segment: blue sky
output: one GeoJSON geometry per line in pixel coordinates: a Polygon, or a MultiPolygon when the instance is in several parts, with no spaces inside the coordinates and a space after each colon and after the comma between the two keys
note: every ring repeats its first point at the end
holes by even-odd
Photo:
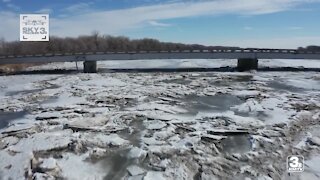
{"type": "Polygon", "coordinates": [[[222,45],[248,47],[287,48],[294,48],[299,46],[314,45],[320,45],[320,25],[319,21],[320,13],[320,0],[183,0],[94,0],[89,2],[80,0],[0,0],[0,37],[4,37],[7,40],[19,40],[19,14],[24,13],[48,13],[50,16],[50,35],[63,36],[77,36],[83,34],[90,34],[94,31],[98,31],[102,34],[117,35],[123,35],[132,38],[141,38],[145,37],[154,38],[165,41],[188,43],[196,43],[208,45],[222,45]]]}

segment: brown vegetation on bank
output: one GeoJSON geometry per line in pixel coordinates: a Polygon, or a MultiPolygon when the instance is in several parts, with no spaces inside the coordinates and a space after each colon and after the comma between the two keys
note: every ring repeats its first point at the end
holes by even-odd
{"type": "Polygon", "coordinates": [[[5,74],[10,73],[17,72],[25,70],[26,68],[36,66],[44,64],[42,63],[33,63],[31,64],[12,64],[4,65],[0,65],[0,74],[3,73],[7,73],[5,74]]]}
{"type": "Polygon", "coordinates": [[[155,39],[143,38],[145,39],[130,39],[126,37],[121,36],[117,37],[105,35],[100,35],[97,33],[87,36],[80,36],[76,38],[72,38],[68,37],[64,38],[54,37],[50,37],[50,42],[22,42],[18,41],[8,42],[4,41],[4,39],[0,40],[0,56],[13,55],[31,55],[35,54],[58,53],[68,53],[91,52],[113,52],[144,51],[154,51],[185,50],[217,49],[226,49],[239,48],[237,47],[209,46],[205,46],[196,44],[187,44],[177,43],[161,42],[155,39]]]}
{"type": "MultiPolygon", "coordinates": [[[[56,37],[50,37],[50,42],[24,42],[16,41],[8,42],[3,39],[4,38],[0,39],[0,56],[15,55],[31,55],[40,54],[63,53],[74,53],[97,52],[118,52],[141,51],[154,51],[185,50],[218,49],[223,49],[227,47],[219,46],[206,46],[195,44],[190,45],[186,44],[178,43],[161,42],[155,39],[146,38],[142,39],[130,39],[126,37],[122,36],[117,37],[105,35],[101,35],[98,33],[94,33],[91,35],[81,36],[74,38],[68,37],[64,38],[56,37]]],[[[31,66],[40,65],[38,64],[17,64],[13,65],[0,65],[0,73],[3,72],[7,73],[19,71],[23,70],[31,66]]],[[[236,47],[228,47],[228,49],[233,48],[238,48],[236,47]]]]}
{"type": "MultiPolygon", "coordinates": [[[[32,55],[36,54],[57,53],[75,53],[98,52],[118,52],[141,51],[159,51],[192,50],[197,50],[224,49],[239,49],[239,47],[211,46],[207,46],[196,44],[184,44],[180,43],[160,42],[159,40],[147,38],[141,39],[130,39],[126,37],[122,36],[117,37],[106,35],[101,35],[98,33],[94,33],[91,35],[80,36],[75,38],[68,37],[64,38],[54,37],[50,37],[50,42],[24,42],[16,41],[8,42],[3,39],[4,38],[0,39],[0,56],[13,55],[32,55]]],[[[301,47],[297,50],[303,51],[307,51],[320,52],[320,46],[310,46],[306,47],[301,47]]]]}

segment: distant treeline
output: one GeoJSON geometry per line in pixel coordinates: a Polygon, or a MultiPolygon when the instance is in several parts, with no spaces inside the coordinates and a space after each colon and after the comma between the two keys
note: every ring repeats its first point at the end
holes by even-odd
{"type": "Polygon", "coordinates": [[[315,52],[320,52],[320,46],[306,46],[308,47],[303,48],[305,47],[300,47],[299,46],[298,51],[302,51],[315,52]]]}
{"type": "MultiPolygon", "coordinates": [[[[49,42],[22,42],[18,41],[8,42],[3,39],[0,39],[0,56],[11,55],[33,55],[37,54],[58,53],[65,53],[100,52],[118,52],[141,51],[164,51],[187,50],[207,50],[216,49],[220,50],[227,49],[239,49],[239,47],[211,46],[207,46],[195,44],[187,44],[177,43],[161,42],[155,39],[143,38],[145,39],[130,39],[126,37],[121,36],[117,37],[105,35],[99,35],[99,33],[93,33],[92,35],[82,36],[75,38],[65,37],[67,38],[51,37],[49,42]]],[[[305,48],[301,47],[297,50],[304,51],[314,51],[320,52],[320,46],[309,46],[305,48]]]]}
{"type": "Polygon", "coordinates": [[[54,37],[50,37],[50,42],[22,42],[18,41],[8,42],[0,39],[0,55],[32,55],[36,54],[57,53],[68,53],[91,52],[113,52],[144,51],[156,51],[191,50],[214,49],[238,49],[238,47],[209,46],[205,46],[196,44],[187,44],[177,43],[161,42],[155,39],[143,38],[145,39],[135,39],[133,40],[126,37],[121,36],[117,37],[105,35],[100,35],[97,33],[87,36],[80,36],[76,38],[72,38],[68,37],[64,38],[54,37]]]}

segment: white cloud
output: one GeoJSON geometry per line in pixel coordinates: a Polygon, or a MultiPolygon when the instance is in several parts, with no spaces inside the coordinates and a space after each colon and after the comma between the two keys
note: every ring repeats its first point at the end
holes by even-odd
{"type": "Polygon", "coordinates": [[[152,20],[148,22],[150,25],[158,27],[168,27],[172,25],[170,24],[162,23],[157,21],[152,20]]]}
{"type": "Polygon", "coordinates": [[[75,36],[81,34],[87,34],[95,30],[105,33],[112,34],[122,33],[133,28],[141,27],[141,25],[150,24],[150,20],[156,22],[160,20],[189,17],[209,15],[234,14],[239,15],[254,15],[272,13],[288,10],[301,4],[306,2],[306,0],[229,0],[227,1],[221,0],[215,1],[206,1],[183,3],[184,2],[164,4],[117,10],[103,11],[90,11],[86,13],[79,13],[78,11],[82,12],[83,8],[89,6],[84,4],[76,5],[70,8],[67,8],[69,12],[71,11],[76,14],[76,15],[53,19],[51,25],[55,24],[51,32],[60,35],[75,36]]]}
{"type": "Polygon", "coordinates": [[[53,13],[53,10],[48,8],[43,8],[45,9],[41,9],[35,12],[39,13],[44,14],[49,14],[53,13]]]}
{"type": "Polygon", "coordinates": [[[91,11],[90,6],[93,3],[86,3],[80,2],[82,3],[75,4],[64,9],[62,10],[66,13],[76,14],[79,13],[85,13],[89,12],[90,9],[91,11]]]}
{"type": "Polygon", "coordinates": [[[305,28],[298,26],[293,26],[295,27],[290,27],[287,29],[292,30],[301,30],[305,28]]]}
{"type": "Polygon", "coordinates": [[[245,26],[243,29],[248,31],[253,30],[253,28],[249,26],[245,26]]]}
{"type": "Polygon", "coordinates": [[[19,38],[19,18],[16,13],[10,12],[4,11],[6,12],[0,12],[0,33],[0,38],[4,38],[7,40],[18,40],[19,38]],[[4,27],[6,28],[3,28],[4,27]]]}
{"type": "Polygon", "coordinates": [[[17,11],[21,8],[20,7],[16,5],[11,3],[7,3],[7,5],[6,3],[7,7],[13,10],[17,11]]]}
{"type": "Polygon", "coordinates": [[[11,0],[2,0],[3,4],[4,2],[8,8],[14,10],[14,11],[18,11],[20,8],[20,7],[12,3],[11,4],[11,0]]]}
{"type": "MultiPolygon", "coordinates": [[[[242,15],[255,15],[273,13],[290,10],[304,3],[313,2],[319,2],[319,0],[215,0],[213,1],[203,1],[179,2],[132,8],[116,10],[106,10],[106,11],[90,9],[90,3],[81,3],[68,7],[64,10],[66,14],[50,19],[50,31],[51,35],[66,36],[77,36],[83,34],[89,34],[93,31],[96,30],[104,34],[111,34],[116,35],[123,34],[129,30],[136,28],[144,27],[145,25],[160,26],[168,26],[167,25],[158,21],[179,18],[184,18],[210,15],[210,16],[227,14],[242,15]]],[[[4,36],[7,40],[18,39],[18,35],[12,32],[18,31],[18,14],[14,15],[6,13],[0,12],[0,18],[5,20],[0,22],[0,27],[8,27],[6,28],[0,28],[0,36],[4,36]]]]}

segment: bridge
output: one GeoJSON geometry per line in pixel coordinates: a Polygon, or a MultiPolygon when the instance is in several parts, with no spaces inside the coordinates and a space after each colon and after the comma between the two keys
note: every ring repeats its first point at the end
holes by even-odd
{"type": "Polygon", "coordinates": [[[192,50],[170,51],[145,51],[123,52],[107,52],[73,53],[60,53],[48,54],[26,55],[22,55],[0,56],[0,65],[7,64],[41,63],[62,62],[83,62],[84,66],[84,73],[93,73],[97,72],[97,61],[126,60],[137,60],[170,59],[238,59],[237,68],[240,71],[244,71],[258,68],[258,59],[301,59],[320,60],[320,52],[314,52],[300,51],[293,49],[227,49],[223,50],[192,50]]]}

